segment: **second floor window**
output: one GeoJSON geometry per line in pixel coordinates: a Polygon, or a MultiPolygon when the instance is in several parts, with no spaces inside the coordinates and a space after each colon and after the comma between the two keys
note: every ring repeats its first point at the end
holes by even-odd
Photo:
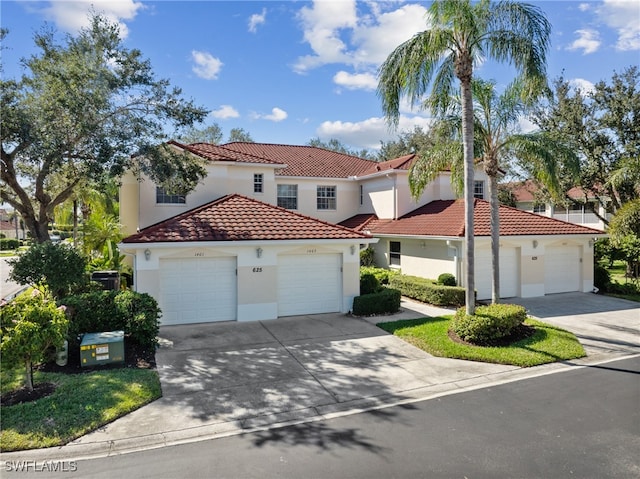
{"type": "Polygon", "coordinates": [[[543,203],[535,203],[533,207],[533,212],[536,213],[540,214],[544,214],[546,210],[546,205],[543,203]]]}
{"type": "Polygon", "coordinates": [[[297,185],[277,185],[277,202],[278,206],[288,209],[297,209],[297,185]]]}
{"type": "Polygon", "coordinates": [[[263,174],[254,174],[254,193],[263,193],[263,174]]]}
{"type": "Polygon", "coordinates": [[[483,199],[484,199],[484,181],[474,181],[474,198],[483,199]]]}
{"type": "Polygon", "coordinates": [[[317,186],[317,210],[336,210],[336,186],[317,186]]]}
{"type": "Polygon", "coordinates": [[[171,194],[167,192],[164,188],[160,187],[156,187],[156,204],[186,204],[186,196],[184,195],[171,194]]]}

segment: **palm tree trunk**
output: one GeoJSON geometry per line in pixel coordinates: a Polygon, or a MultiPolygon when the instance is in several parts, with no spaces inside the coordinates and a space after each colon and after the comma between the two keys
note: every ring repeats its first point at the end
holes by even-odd
{"type": "Polygon", "coordinates": [[[474,180],[473,125],[473,108],[471,84],[471,74],[468,79],[461,79],[462,115],[462,127],[464,159],[464,188],[465,222],[465,291],[466,314],[471,315],[475,313],[474,255],[474,180]]]}
{"type": "Polygon", "coordinates": [[[498,192],[497,177],[492,174],[489,178],[490,209],[491,211],[491,250],[492,272],[492,303],[497,304],[500,300],[500,289],[499,246],[500,237],[499,230],[499,209],[498,192]]]}

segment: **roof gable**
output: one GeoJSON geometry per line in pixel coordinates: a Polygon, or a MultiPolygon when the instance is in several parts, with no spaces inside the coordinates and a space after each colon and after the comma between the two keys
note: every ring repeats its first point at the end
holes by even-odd
{"type": "Polygon", "coordinates": [[[319,239],[362,239],[370,236],[341,226],[335,225],[237,194],[231,194],[146,228],[124,239],[123,243],[169,242],[204,242],[227,241],[319,239]]]}
{"type": "MultiPolygon", "coordinates": [[[[396,220],[382,220],[367,218],[366,221],[358,215],[342,222],[342,225],[352,224],[354,228],[360,231],[369,231],[373,234],[450,237],[463,237],[465,233],[464,218],[464,200],[440,200],[431,202],[407,214],[396,220]]],[[[561,235],[587,234],[592,235],[603,235],[602,231],[501,205],[499,210],[500,230],[500,236],[561,235]]],[[[490,236],[491,232],[490,221],[490,205],[487,201],[476,199],[474,209],[474,224],[475,236],[490,236]]]]}

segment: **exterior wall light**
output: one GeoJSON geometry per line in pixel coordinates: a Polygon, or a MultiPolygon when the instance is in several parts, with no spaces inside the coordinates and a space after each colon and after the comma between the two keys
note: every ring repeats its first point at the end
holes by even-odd
{"type": "Polygon", "coordinates": [[[355,245],[351,245],[350,248],[351,255],[354,255],[355,253],[355,249],[356,249],[355,245]]]}
{"type": "Polygon", "coordinates": [[[263,251],[264,250],[260,247],[259,246],[256,250],[256,252],[257,258],[261,258],[263,251]]]}
{"type": "Polygon", "coordinates": [[[537,240],[533,240],[533,247],[534,249],[537,248],[538,244],[538,241],[537,240]]]}
{"type": "Polygon", "coordinates": [[[151,256],[151,251],[147,248],[146,250],[145,248],[144,255],[146,260],[149,261],[151,256]]]}

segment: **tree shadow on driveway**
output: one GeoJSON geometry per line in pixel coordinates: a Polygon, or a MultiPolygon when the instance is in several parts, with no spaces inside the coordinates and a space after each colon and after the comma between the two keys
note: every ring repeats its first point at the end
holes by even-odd
{"type": "Polygon", "coordinates": [[[326,412],[347,410],[351,407],[375,407],[392,398],[395,402],[407,398],[401,392],[423,386],[424,382],[400,366],[404,363],[425,357],[425,353],[363,320],[342,315],[318,315],[252,323],[225,323],[161,328],[162,346],[156,356],[163,392],[163,402],[185,416],[175,423],[197,425],[234,421],[244,427],[259,424],[262,417],[265,422],[279,422],[317,416],[326,412]]]}

